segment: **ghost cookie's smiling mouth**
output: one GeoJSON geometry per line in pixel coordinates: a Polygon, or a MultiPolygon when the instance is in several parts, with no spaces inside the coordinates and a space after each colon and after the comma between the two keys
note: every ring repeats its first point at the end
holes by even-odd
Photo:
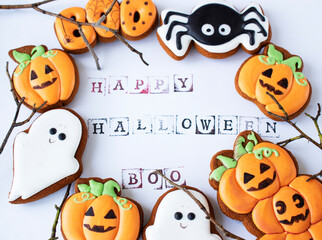
{"type": "Polygon", "coordinates": [[[49,143],[51,144],[55,142],[55,141],[50,138],[49,139],[49,143]]]}
{"type": "Polygon", "coordinates": [[[184,226],[183,227],[182,223],[180,223],[180,227],[183,229],[187,228],[188,225],[184,226]]]}

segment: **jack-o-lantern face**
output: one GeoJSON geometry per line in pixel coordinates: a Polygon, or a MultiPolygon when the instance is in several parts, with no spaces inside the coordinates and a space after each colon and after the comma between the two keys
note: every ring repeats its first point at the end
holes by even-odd
{"type": "Polygon", "coordinates": [[[275,48],[274,44],[269,44],[264,50],[263,55],[258,55],[251,57],[243,63],[237,73],[235,80],[236,89],[240,95],[256,104],[264,114],[275,120],[280,120],[279,118],[274,116],[270,113],[280,116],[284,116],[283,112],[268,93],[272,95],[283,107],[291,119],[297,116],[300,112],[304,110],[310,99],[311,91],[311,87],[308,81],[302,72],[303,68],[303,63],[300,57],[292,55],[282,48],[275,48]]]}
{"type": "Polygon", "coordinates": [[[83,229],[86,239],[114,239],[117,233],[119,221],[119,212],[117,204],[116,204],[111,196],[103,195],[92,203],[89,207],[85,214],[83,222],[83,229]]]}
{"type": "Polygon", "coordinates": [[[66,52],[59,50],[52,50],[46,51],[46,47],[42,46],[27,46],[9,52],[9,54],[14,60],[20,64],[15,70],[12,77],[15,92],[18,96],[18,98],[25,98],[24,103],[29,107],[38,107],[46,101],[46,106],[40,110],[43,111],[50,108],[63,106],[69,103],[73,98],[78,87],[78,70],[71,57],[66,52]]]}
{"type": "Polygon", "coordinates": [[[300,233],[306,231],[309,227],[311,223],[311,218],[309,209],[307,204],[303,197],[297,191],[287,186],[280,189],[278,193],[274,194],[273,201],[274,210],[276,217],[281,225],[287,232],[294,233],[300,233]]]}
{"type": "Polygon", "coordinates": [[[273,103],[273,99],[265,93],[268,92],[275,96],[275,98],[279,101],[285,97],[289,92],[293,83],[293,73],[290,67],[284,64],[281,64],[270,67],[262,72],[259,77],[256,85],[255,94],[258,101],[262,104],[267,105],[273,103]]]}
{"type": "Polygon", "coordinates": [[[257,199],[262,199],[271,196],[276,192],[277,192],[280,186],[275,167],[268,159],[264,158],[260,160],[256,158],[255,154],[246,154],[238,160],[238,164],[236,170],[236,178],[238,183],[243,190],[253,197],[257,199]]]}
{"type": "Polygon", "coordinates": [[[134,202],[128,199],[117,196],[115,189],[120,193],[120,186],[113,180],[109,180],[95,179],[99,181],[92,180],[80,179],[78,181],[85,182],[89,181],[89,185],[85,184],[76,184],[80,192],[76,193],[67,199],[62,209],[61,217],[63,237],[67,240],[73,240],[77,239],[84,240],[111,240],[120,239],[137,240],[141,226],[141,217],[139,208],[134,202]]]}

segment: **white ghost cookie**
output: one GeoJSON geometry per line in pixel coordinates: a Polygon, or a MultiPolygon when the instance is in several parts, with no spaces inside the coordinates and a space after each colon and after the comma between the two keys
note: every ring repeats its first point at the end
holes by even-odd
{"type": "Polygon", "coordinates": [[[46,196],[56,191],[70,183],[80,176],[82,171],[81,156],[86,145],[87,135],[86,127],[83,120],[75,113],[70,110],[64,109],[56,109],[45,112],[36,119],[28,130],[20,133],[16,136],[14,143],[14,176],[11,189],[8,200],[12,203],[22,203],[34,201],[46,196]]]}
{"type": "MultiPolygon", "coordinates": [[[[189,240],[220,240],[222,239],[216,231],[214,227],[208,219],[206,219],[206,215],[192,199],[184,192],[175,188],[174,188],[160,197],[155,206],[148,224],[144,227],[143,238],[145,240],[182,240],[180,239],[189,240]]],[[[187,187],[192,194],[205,206],[208,212],[213,213],[212,207],[205,195],[195,188],[187,187]]]]}

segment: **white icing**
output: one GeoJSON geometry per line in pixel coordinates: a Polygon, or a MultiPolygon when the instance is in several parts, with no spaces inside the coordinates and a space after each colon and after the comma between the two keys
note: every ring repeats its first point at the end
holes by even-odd
{"type": "MultiPolygon", "coordinates": [[[[167,194],[160,203],[156,212],[155,217],[154,224],[149,226],[145,232],[146,240],[182,240],[180,239],[189,240],[222,240],[217,234],[210,233],[210,221],[207,219],[205,214],[191,198],[184,192],[180,190],[176,190],[167,194]],[[183,217],[178,221],[174,216],[176,212],[181,212],[183,217]],[[195,219],[190,220],[186,217],[190,213],[195,213],[195,219]]],[[[209,212],[209,206],[205,197],[200,193],[191,189],[190,191],[206,208],[209,212]]]]}
{"type": "MultiPolygon", "coordinates": [[[[264,21],[261,20],[257,15],[253,13],[249,13],[244,19],[244,21],[248,20],[252,18],[257,20],[267,33],[266,37],[261,33],[259,33],[260,30],[258,26],[252,23],[245,26],[245,29],[255,31],[254,40],[255,38],[254,45],[250,45],[250,38],[248,34],[244,33],[223,44],[219,45],[208,45],[201,43],[196,40],[191,36],[185,35],[181,38],[182,48],[181,50],[178,49],[176,43],[176,36],[178,32],[184,31],[188,30],[185,27],[177,25],[173,29],[170,40],[166,40],[166,36],[169,28],[172,22],[177,21],[184,23],[188,23],[188,18],[183,17],[181,16],[173,15],[169,18],[169,22],[166,24],[164,24],[164,20],[167,13],[171,11],[177,12],[179,11],[167,9],[161,12],[161,17],[163,25],[158,28],[157,32],[160,38],[163,42],[176,56],[181,57],[185,55],[192,41],[207,51],[211,53],[225,53],[235,49],[241,44],[242,44],[244,48],[250,51],[254,50],[258,48],[262,42],[266,41],[269,35],[269,22],[267,18],[263,15],[264,21]]],[[[218,0],[216,1],[207,1],[199,4],[195,7],[190,15],[196,10],[201,7],[208,4],[213,3],[221,4],[226,6],[238,12],[238,10],[231,4],[224,1],[218,0]]],[[[240,14],[244,13],[248,8],[255,7],[259,12],[263,14],[260,6],[258,3],[249,3],[240,14]]],[[[216,28],[214,32],[219,32],[216,28]]]]}
{"type": "Polygon", "coordinates": [[[22,132],[17,135],[14,142],[14,176],[11,191],[9,197],[9,201],[13,201],[20,197],[26,199],[64,178],[77,172],[79,168],[79,163],[74,157],[82,137],[82,128],[81,121],[73,114],[69,110],[57,109],[46,112],[36,119],[30,128],[28,133],[22,132]],[[55,128],[58,132],[54,135],[50,134],[50,128],[55,128]],[[58,138],[60,133],[64,133],[66,137],[63,141],[58,138]]]}

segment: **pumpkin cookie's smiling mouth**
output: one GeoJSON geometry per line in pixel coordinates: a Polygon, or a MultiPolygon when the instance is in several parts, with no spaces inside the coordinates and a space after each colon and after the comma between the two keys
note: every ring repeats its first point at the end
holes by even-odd
{"type": "Polygon", "coordinates": [[[278,221],[281,223],[287,225],[293,225],[294,222],[298,223],[300,220],[305,221],[307,218],[309,214],[309,209],[306,209],[305,215],[302,213],[298,215],[294,216],[292,216],[291,221],[285,220],[278,221]]]}
{"type": "Polygon", "coordinates": [[[274,171],[273,178],[271,179],[272,178],[267,178],[262,181],[258,184],[258,188],[252,187],[246,190],[249,191],[258,191],[263,189],[267,187],[273,183],[275,181],[276,177],[276,171],[274,171]]]}
{"type": "Polygon", "coordinates": [[[188,225],[184,226],[183,227],[182,223],[180,223],[180,227],[183,229],[187,228],[188,225]]]}
{"type": "Polygon", "coordinates": [[[278,90],[275,89],[275,87],[267,83],[264,83],[264,81],[260,79],[259,81],[262,87],[265,88],[270,92],[272,92],[276,95],[282,95],[283,93],[282,91],[278,90]]]}
{"type": "Polygon", "coordinates": [[[51,85],[56,82],[57,78],[58,77],[56,77],[51,80],[53,81],[48,81],[43,83],[40,85],[33,86],[33,89],[37,90],[45,88],[51,85]]]}
{"type": "Polygon", "coordinates": [[[112,230],[116,228],[117,227],[113,227],[109,226],[108,228],[104,229],[104,226],[99,226],[95,225],[91,228],[89,224],[84,224],[84,227],[91,231],[101,233],[107,232],[112,230]]]}

